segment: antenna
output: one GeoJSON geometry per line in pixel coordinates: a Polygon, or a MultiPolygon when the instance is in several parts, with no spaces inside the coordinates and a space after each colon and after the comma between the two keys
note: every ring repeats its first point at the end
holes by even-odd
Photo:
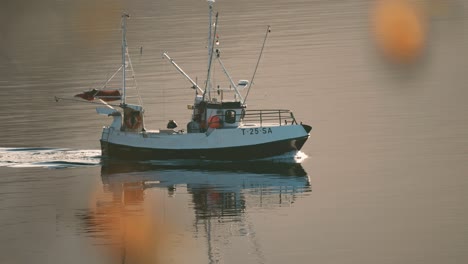
{"type": "Polygon", "coordinates": [[[243,103],[244,105],[246,101],[250,91],[257,69],[259,65],[264,48],[268,35],[271,31],[271,29],[269,25],[268,24],[267,29],[263,43],[255,69],[251,80],[249,84],[249,86],[246,95],[244,99],[243,103]]]}

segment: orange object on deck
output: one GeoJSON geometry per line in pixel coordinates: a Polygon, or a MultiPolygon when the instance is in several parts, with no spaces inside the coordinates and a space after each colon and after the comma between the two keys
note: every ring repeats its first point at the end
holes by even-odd
{"type": "Polygon", "coordinates": [[[211,128],[220,128],[221,126],[221,121],[219,117],[217,116],[211,116],[208,121],[208,126],[211,128]]]}

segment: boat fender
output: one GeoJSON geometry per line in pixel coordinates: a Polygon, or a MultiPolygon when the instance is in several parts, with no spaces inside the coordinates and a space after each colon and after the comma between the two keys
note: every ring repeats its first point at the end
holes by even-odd
{"type": "Polygon", "coordinates": [[[173,129],[177,128],[178,125],[177,124],[174,120],[169,120],[168,124],[167,125],[167,129],[173,129]]]}

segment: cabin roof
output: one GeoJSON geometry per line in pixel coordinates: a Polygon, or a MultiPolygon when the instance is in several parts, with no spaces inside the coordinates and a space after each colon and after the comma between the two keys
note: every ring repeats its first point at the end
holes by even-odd
{"type": "Polygon", "coordinates": [[[245,106],[240,103],[242,102],[220,102],[216,103],[210,102],[205,104],[207,108],[216,109],[236,109],[245,108],[245,106]]]}

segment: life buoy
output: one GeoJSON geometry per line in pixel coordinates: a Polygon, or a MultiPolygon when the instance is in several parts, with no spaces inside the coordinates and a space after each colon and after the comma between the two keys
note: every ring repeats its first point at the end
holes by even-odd
{"type": "Polygon", "coordinates": [[[141,124],[141,116],[139,112],[132,112],[126,116],[125,120],[125,124],[127,128],[132,129],[137,129],[141,124]]]}
{"type": "Polygon", "coordinates": [[[217,129],[221,127],[221,119],[217,116],[211,116],[208,120],[208,126],[211,128],[215,128],[217,129]]]}

